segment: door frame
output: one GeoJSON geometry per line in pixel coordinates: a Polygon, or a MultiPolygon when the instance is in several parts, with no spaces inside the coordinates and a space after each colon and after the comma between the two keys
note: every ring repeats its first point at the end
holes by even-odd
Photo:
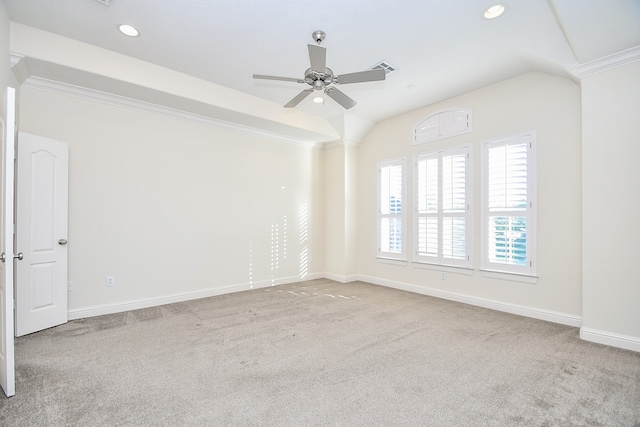
{"type": "Polygon", "coordinates": [[[14,251],[15,238],[14,229],[14,212],[15,200],[14,196],[15,168],[15,89],[7,86],[2,103],[6,102],[6,119],[2,131],[2,156],[4,161],[1,180],[3,187],[0,192],[4,193],[2,202],[2,219],[4,223],[3,232],[4,247],[0,249],[4,251],[3,283],[0,282],[4,298],[0,319],[0,345],[4,346],[4,354],[1,358],[0,375],[0,385],[7,397],[15,395],[15,366],[14,343],[14,251]]]}

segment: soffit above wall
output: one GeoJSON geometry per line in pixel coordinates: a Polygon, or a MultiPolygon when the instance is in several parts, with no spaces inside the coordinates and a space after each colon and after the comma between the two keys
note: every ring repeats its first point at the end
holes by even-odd
{"type": "Polygon", "coordinates": [[[335,135],[329,135],[241,113],[206,103],[107,77],[31,58],[21,58],[13,55],[14,68],[19,84],[93,100],[156,113],[165,114],[244,132],[271,139],[276,139],[298,144],[312,146],[335,140],[335,135]]]}

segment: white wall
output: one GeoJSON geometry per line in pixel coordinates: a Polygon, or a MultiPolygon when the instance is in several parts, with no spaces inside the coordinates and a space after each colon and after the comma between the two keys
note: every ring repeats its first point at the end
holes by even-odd
{"type": "MultiPolygon", "coordinates": [[[[542,73],[534,72],[450,99],[379,123],[367,136],[359,149],[358,217],[359,221],[358,235],[359,273],[361,278],[374,282],[561,322],[578,326],[581,313],[581,132],[580,87],[571,80],[542,73]],[[472,158],[474,182],[474,270],[471,276],[446,272],[446,280],[441,280],[440,270],[418,268],[414,263],[392,264],[376,260],[376,161],[406,155],[408,168],[408,207],[413,203],[413,189],[412,160],[415,153],[438,147],[452,146],[472,142],[472,158]],[[538,186],[538,278],[535,284],[486,277],[478,270],[480,263],[480,140],[532,129],[537,130],[538,186]],[[414,124],[432,113],[447,107],[467,107],[473,109],[473,132],[418,146],[412,146],[412,132],[414,124]]],[[[412,216],[409,208],[409,249],[412,241],[412,216]]]]}
{"type": "Polygon", "coordinates": [[[345,146],[340,143],[333,143],[323,149],[324,159],[323,177],[324,185],[324,222],[325,226],[323,238],[325,246],[324,269],[326,276],[343,282],[346,275],[345,266],[345,260],[347,255],[345,251],[345,146]]]}
{"type": "Polygon", "coordinates": [[[357,260],[358,256],[357,237],[358,211],[358,194],[357,185],[358,181],[357,168],[357,146],[347,145],[345,148],[345,181],[344,188],[345,210],[345,274],[345,281],[349,281],[357,277],[357,260]]]}
{"type": "Polygon", "coordinates": [[[640,351],[640,279],[635,268],[640,258],[640,228],[638,224],[638,211],[640,207],[640,132],[637,127],[640,113],[640,61],[593,75],[582,79],[583,141],[583,237],[584,241],[583,260],[583,321],[582,336],[587,339],[620,346],[640,351]]]}
{"type": "Polygon", "coordinates": [[[339,141],[327,146],[324,151],[325,159],[323,180],[325,181],[324,206],[324,222],[325,264],[324,272],[326,277],[342,282],[349,282],[357,279],[357,174],[357,149],[352,145],[347,145],[339,141]]]}
{"type": "Polygon", "coordinates": [[[0,92],[3,92],[7,86],[16,87],[14,76],[11,70],[10,57],[10,23],[5,4],[3,1],[0,1],[0,60],[1,58],[0,67],[0,92]]]}
{"type": "Polygon", "coordinates": [[[148,301],[183,293],[199,295],[280,283],[310,277],[323,262],[321,195],[318,194],[322,150],[267,139],[203,124],[102,103],[23,86],[20,98],[20,130],[68,142],[70,147],[69,277],[76,289],[69,294],[70,312],[84,313],[91,308],[122,305],[134,301],[148,301]],[[105,287],[107,275],[115,276],[115,287],[105,287]]]}

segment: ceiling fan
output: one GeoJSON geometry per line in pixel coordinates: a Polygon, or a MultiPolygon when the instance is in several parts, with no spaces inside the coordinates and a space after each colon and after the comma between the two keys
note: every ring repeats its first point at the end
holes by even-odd
{"type": "Polygon", "coordinates": [[[346,109],[354,107],[357,103],[337,88],[336,85],[385,80],[386,74],[385,70],[381,68],[346,74],[339,75],[335,75],[331,69],[326,66],[326,49],[320,45],[326,36],[325,32],[317,30],[312,35],[313,39],[318,45],[309,44],[308,47],[311,67],[306,70],[302,79],[295,78],[253,74],[253,78],[258,79],[285,81],[309,84],[310,88],[305,89],[290,101],[283,106],[286,108],[292,108],[299,104],[305,98],[315,91],[322,91],[346,109]]]}

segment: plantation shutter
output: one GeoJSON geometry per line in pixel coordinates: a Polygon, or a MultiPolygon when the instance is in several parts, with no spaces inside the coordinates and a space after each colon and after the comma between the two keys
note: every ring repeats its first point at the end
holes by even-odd
{"type": "Polygon", "coordinates": [[[468,229],[470,211],[468,202],[469,184],[469,158],[468,147],[420,155],[416,159],[416,172],[417,176],[416,195],[417,204],[416,211],[416,261],[465,266],[470,264],[468,229]]]}
{"type": "Polygon", "coordinates": [[[442,237],[443,247],[442,254],[443,258],[447,259],[466,260],[466,172],[467,152],[448,155],[442,157],[442,163],[443,167],[442,180],[443,195],[442,202],[443,230],[442,237]]]}
{"type": "Polygon", "coordinates": [[[413,145],[421,144],[451,136],[471,132],[472,112],[470,108],[458,108],[443,110],[433,114],[422,120],[414,126],[413,133],[413,145]]]}
{"type": "Polygon", "coordinates": [[[417,238],[418,254],[422,256],[431,257],[438,257],[439,249],[440,246],[438,237],[439,233],[438,223],[439,201],[439,158],[438,154],[423,156],[418,162],[418,176],[417,180],[418,194],[418,234],[417,238]]]}
{"type": "Polygon", "coordinates": [[[404,160],[399,159],[391,161],[381,162],[379,168],[379,203],[378,256],[397,258],[403,255],[403,224],[404,210],[403,206],[404,200],[404,160]]]}
{"type": "Polygon", "coordinates": [[[488,142],[484,146],[486,167],[485,184],[485,252],[485,261],[490,268],[529,274],[533,271],[531,235],[532,227],[531,172],[532,135],[525,135],[488,142]]]}

